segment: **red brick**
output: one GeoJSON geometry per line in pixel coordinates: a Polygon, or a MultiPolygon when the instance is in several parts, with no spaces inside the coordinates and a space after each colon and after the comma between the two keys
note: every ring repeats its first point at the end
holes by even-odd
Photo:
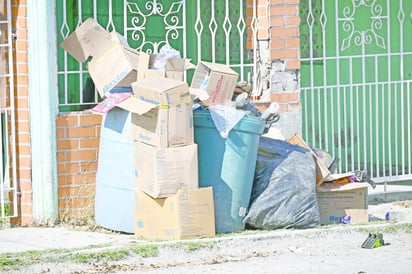
{"type": "Polygon", "coordinates": [[[81,140],[75,139],[58,139],[57,142],[57,150],[73,150],[78,149],[80,148],[79,144],[81,140]]]}
{"type": "Polygon", "coordinates": [[[272,5],[270,8],[270,15],[273,16],[285,16],[298,15],[299,6],[294,6],[296,5],[290,6],[278,6],[272,5]]]}
{"type": "Polygon", "coordinates": [[[80,165],[81,172],[87,173],[88,172],[96,172],[97,170],[98,164],[97,160],[96,162],[81,162],[80,165]]]}
{"type": "Polygon", "coordinates": [[[288,49],[282,50],[277,50],[273,49],[270,51],[270,55],[272,59],[296,59],[298,56],[298,51],[296,50],[286,50],[288,49]]]}
{"type": "Polygon", "coordinates": [[[299,69],[301,68],[301,64],[300,60],[295,60],[289,59],[287,60],[286,61],[286,69],[289,70],[299,69]]]}
{"type": "Polygon", "coordinates": [[[298,38],[290,38],[285,40],[286,44],[286,48],[293,48],[300,49],[300,39],[298,38]]]}
{"type": "Polygon", "coordinates": [[[283,17],[271,17],[270,19],[270,23],[271,27],[284,27],[286,26],[285,21],[285,17],[281,16],[283,17]]]}
{"type": "Polygon", "coordinates": [[[56,119],[56,127],[61,127],[76,126],[79,124],[78,120],[78,116],[69,116],[66,115],[62,116],[58,116],[56,119]]]}
{"type": "Polygon", "coordinates": [[[285,27],[287,28],[271,28],[271,37],[273,38],[290,37],[297,37],[298,33],[298,29],[296,28],[289,28],[285,27]]]}
{"type": "Polygon", "coordinates": [[[67,138],[78,138],[83,137],[96,136],[97,131],[96,126],[88,126],[86,127],[80,127],[70,128],[66,128],[66,134],[67,138]]]}
{"type": "Polygon", "coordinates": [[[98,149],[99,147],[100,142],[100,138],[96,137],[90,137],[92,138],[88,138],[80,139],[80,148],[94,148],[98,149]]]}
{"type": "Polygon", "coordinates": [[[102,117],[101,115],[93,114],[84,114],[79,116],[80,121],[80,125],[82,126],[91,125],[100,125],[102,122],[102,117]]]}
{"type": "Polygon", "coordinates": [[[300,17],[298,16],[289,16],[291,17],[286,17],[286,25],[289,27],[299,27],[300,25],[300,17]]]}
{"type": "Polygon", "coordinates": [[[84,150],[70,151],[66,152],[66,161],[82,161],[95,160],[97,157],[97,153],[99,153],[95,150],[90,150],[84,150]]]}

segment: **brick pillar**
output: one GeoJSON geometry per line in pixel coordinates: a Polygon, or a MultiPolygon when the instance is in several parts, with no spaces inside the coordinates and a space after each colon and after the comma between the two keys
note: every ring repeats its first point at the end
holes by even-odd
{"type": "Polygon", "coordinates": [[[84,112],[75,112],[73,113],[62,113],[56,118],[57,141],[58,179],[58,195],[59,219],[65,221],[77,221],[87,219],[94,216],[94,204],[97,163],[100,139],[100,132],[102,116],[84,112]]]}
{"type": "Polygon", "coordinates": [[[27,31],[26,8],[26,0],[11,0],[12,20],[12,29],[15,30],[15,42],[13,45],[14,56],[13,54],[14,66],[14,99],[16,126],[16,140],[9,140],[16,143],[16,169],[17,181],[12,184],[19,184],[18,189],[21,193],[18,196],[18,208],[17,210],[19,217],[11,219],[11,223],[26,226],[32,224],[32,196],[31,173],[31,163],[30,124],[28,94],[28,78],[27,31]]]}
{"type": "Polygon", "coordinates": [[[270,20],[271,24],[270,35],[271,39],[270,48],[270,53],[271,59],[277,59],[284,60],[285,64],[285,69],[288,70],[300,69],[300,48],[299,27],[300,23],[299,12],[299,0],[278,0],[276,1],[271,1],[270,12],[270,20]]]}
{"type": "Polygon", "coordinates": [[[300,65],[300,25],[299,8],[300,0],[247,0],[247,14],[248,18],[247,22],[249,27],[248,38],[248,49],[259,49],[261,66],[262,84],[265,80],[269,82],[268,86],[264,86],[262,93],[261,99],[255,102],[261,110],[265,109],[269,102],[278,102],[280,106],[281,116],[281,120],[276,124],[278,128],[285,132],[286,137],[294,133],[300,134],[301,130],[301,109],[299,83],[300,65]],[[252,36],[252,28],[257,31],[256,36],[252,36]]]}

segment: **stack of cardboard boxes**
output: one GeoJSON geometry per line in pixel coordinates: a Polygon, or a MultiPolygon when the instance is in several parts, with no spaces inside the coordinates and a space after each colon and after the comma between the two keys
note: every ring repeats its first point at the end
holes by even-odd
{"type": "Polygon", "coordinates": [[[132,84],[134,95],[144,102],[148,101],[155,107],[143,114],[131,112],[132,134],[134,141],[134,154],[136,187],[135,228],[135,236],[153,239],[180,239],[190,237],[209,237],[214,236],[215,232],[213,194],[212,188],[199,188],[197,146],[194,142],[192,106],[188,86],[183,81],[166,78],[150,77],[132,84]]]}
{"type": "MultiPolygon", "coordinates": [[[[87,19],[60,45],[79,62],[84,62],[91,56],[91,60],[88,64],[88,70],[98,92],[104,100],[93,109],[97,112],[106,113],[116,106],[131,112],[131,124],[134,148],[135,198],[134,221],[136,237],[150,239],[179,239],[197,237],[213,237],[215,233],[215,224],[213,192],[211,187],[199,187],[197,146],[194,142],[194,135],[192,101],[188,85],[183,80],[186,61],[179,58],[168,60],[164,71],[149,69],[150,60],[153,56],[131,49],[123,38],[116,32],[107,33],[94,19],[87,19]]],[[[205,71],[202,64],[199,71],[205,71]]],[[[113,161],[120,161],[123,159],[113,159],[113,161]]]]}

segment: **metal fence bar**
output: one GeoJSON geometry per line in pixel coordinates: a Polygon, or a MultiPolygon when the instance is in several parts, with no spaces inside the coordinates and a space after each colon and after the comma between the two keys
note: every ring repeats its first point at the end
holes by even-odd
{"type": "Polygon", "coordinates": [[[4,17],[0,23],[2,25],[7,24],[7,29],[0,29],[0,35],[4,36],[0,45],[3,50],[0,51],[1,54],[5,54],[5,64],[1,64],[7,67],[6,75],[0,75],[5,81],[4,92],[7,97],[9,102],[2,106],[1,111],[0,133],[1,143],[1,157],[2,167],[0,182],[0,218],[7,218],[18,216],[17,204],[18,184],[17,180],[16,155],[16,132],[15,107],[14,58],[13,46],[15,34],[12,25],[12,12],[11,1],[7,0],[0,4],[0,12],[4,14],[4,17]]]}

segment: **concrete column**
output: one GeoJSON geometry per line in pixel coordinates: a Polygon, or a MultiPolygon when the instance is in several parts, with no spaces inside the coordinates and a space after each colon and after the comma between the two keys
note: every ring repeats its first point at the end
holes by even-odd
{"type": "Polygon", "coordinates": [[[29,96],[31,139],[32,173],[33,209],[33,222],[37,224],[45,224],[54,222],[58,219],[57,186],[56,133],[55,119],[58,113],[57,70],[57,51],[55,1],[45,0],[27,0],[28,55],[29,89],[29,96]]]}

